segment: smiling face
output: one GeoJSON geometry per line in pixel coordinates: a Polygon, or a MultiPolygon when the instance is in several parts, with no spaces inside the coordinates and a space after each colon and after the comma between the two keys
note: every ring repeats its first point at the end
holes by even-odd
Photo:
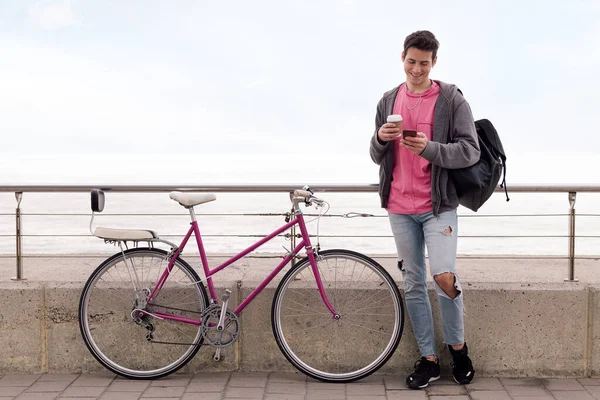
{"type": "Polygon", "coordinates": [[[406,81],[410,91],[419,93],[427,90],[430,86],[429,74],[437,60],[437,56],[433,59],[433,51],[428,51],[420,50],[411,46],[407,51],[402,53],[402,60],[404,64],[404,69],[406,76],[406,81]]]}

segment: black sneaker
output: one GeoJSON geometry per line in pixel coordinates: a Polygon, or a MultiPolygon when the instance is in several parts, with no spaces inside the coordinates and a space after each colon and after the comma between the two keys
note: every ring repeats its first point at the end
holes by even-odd
{"type": "Polygon", "coordinates": [[[453,349],[450,345],[448,347],[453,358],[452,365],[452,372],[454,379],[457,383],[462,385],[471,383],[474,377],[475,371],[473,367],[472,362],[468,355],[468,348],[465,342],[463,349],[457,351],[453,349]]]}
{"type": "Polygon", "coordinates": [[[415,370],[412,374],[407,377],[406,381],[408,388],[413,389],[422,389],[428,386],[430,382],[437,381],[440,377],[440,367],[438,362],[431,361],[424,357],[420,357],[422,358],[415,363],[415,370]]]}

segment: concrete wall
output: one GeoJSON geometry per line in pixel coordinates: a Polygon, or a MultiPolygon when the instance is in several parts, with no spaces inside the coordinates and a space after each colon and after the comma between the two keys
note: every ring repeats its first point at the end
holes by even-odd
{"type": "MultiPolygon", "coordinates": [[[[474,364],[479,376],[583,377],[600,375],[600,323],[598,287],[575,283],[537,284],[465,283],[466,333],[474,364]]],[[[82,283],[26,282],[0,282],[0,372],[59,373],[103,370],[83,344],[77,321],[77,309],[82,283]]],[[[223,351],[223,362],[212,362],[213,350],[205,345],[188,367],[187,371],[211,370],[280,371],[294,371],[292,367],[280,352],[273,338],[270,321],[271,303],[274,287],[268,286],[240,316],[242,333],[237,343],[223,351]]],[[[401,342],[394,356],[380,371],[390,373],[405,373],[411,370],[419,355],[408,319],[401,342]]],[[[442,344],[440,319],[435,292],[430,290],[436,324],[437,341],[443,365],[448,366],[449,354],[442,344]]],[[[247,295],[254,285],[247,281],[240,289],[232,282],[226,286],[234,291],[231,298],[232,307],[247,295]]]]}

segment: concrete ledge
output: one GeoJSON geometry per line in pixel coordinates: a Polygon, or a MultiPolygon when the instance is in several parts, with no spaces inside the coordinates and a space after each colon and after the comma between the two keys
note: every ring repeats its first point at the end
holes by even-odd
{"type": "Polygon", "coordinates": [[[47,341],[45,329],[45,301],[44,297],[46,289],[43,284],[15,285],[8,283],[0,283],[0,298],[2,302],[0,309],[0,359],[0,370],[9,370],[13,368],[19,372],[36,371],[40,372],[47,369],[47,341]]]}
{"type": "MultiPolygon", "coordinates": [[[[497,376],[508,377],[525,376],[548,377],[583,377],[591,374],[600,374],[600,370],[591,371],[586,364],[588,349],[587,343],[588,309],[589,296],[593,296],[593,289],[578,284],[569,286],[541,284],[470,284],[465,295],[466,316],[465,327],[469,345],[479,376],[497,376]]],[[[293,368],[281,354],[272,336],[270,325],[270,309],[273,290],[269,290],[260,295],[254,304],[242,313],[243,341],[240,370],[293,371],[293,368]]],[[[396,353],[380,371],[386,373],[410,372],[419,355],[410,323],[407,319],[403,336],[396,353]]],[[[443,366],[449,366],[450,354],[443,344],[439,311],[436,292],[430,287],[430,297],[434,314],[437,344],[443,366]]],[[[591,359],[596,361],[600,355],[600,340],[595,339],[596,350],[591,359]]]]}
{"type": "MultiPolygon", "coordinates": [[[[600,347],[597,288],[579,284],[468,284],[465,294],[467,338],[479,376],[587,377],[600,375],[600,347]]],[[[102,371],[101,367],[89,353],[81,338],[77,321],[77,306],[82,285],[78,283],[4,283],[0,284],[0,297],[7,306],[0,308],[0,338],[3,345],[0,349],[0,372],[53,373],[68,373],[102,371]]],[[[223,352],[224,361],[217,363],[211,361],[213,350],[208,347],[202,348],[194,360],[187,368],[190,372],[202,370],[283,371],[294,371],[277,347],[271,332],[270,318],[271,300],[275,288],[266,288],[241,315],[242,334],[237,343],[223,352]]],[[[380,371],[387,373],[408,372],[419,355],[409,322],[406,321],[404,334],[396,354],[380,371]]],[[[448,366],[449,353],[442,345],[440,320],[435,292],[431,288],[430,293],[435,316],[438,348],[442,349],[441,356],[443,365],[448,366]]],[[[231,296],[238,302],[252,290],[253,286],[245,284],[231,296]]]]}
{"type": "MultiPolygon", "coordinates": [[[[567,267],[565,261],[508,260],[461,260],[458,269],[465,292],[466,315],[465,320],[466,335],[478,376],[523,377],[585,377],[600,376],[600,282],[592,280],[597,274],[598,260],[592,260],[577,270],[584,279],[580,283],[562,282],[567,267]]],[[[71,373],[104,371],[103,367],[88,352],[80,335],[77,318],[79,296],[85,280],[102,259],[91,257],[87,259],[28,259],[25,268],[28,280],[17,282],[9,280],[14,272],[14,263],[0,260],[0,344],[0,372],[47,373],[71,373]]],[[[213,349],[204,346],[187,367],[187,371],[295,371],[278,349],[272,334],[270,318],[272,296],[279,280],[277,277],[240,316],[241,334],[237,343],[222,352],[223,362],[212,362],[213,349]]],[[[272,259],[248,259],[237,262],[217,277],[219,294],[225,287],[234,290],[230,302],[233,307],[244,299],[276,262],[272,259]]],[[[410,324],[407,318],[402,339],[396,353],[380,371],[384,373],[408,373],[419,355],[410,324]]],[[[430,296],[434,312],[436,339],[443,367],[448,368],[450,355],[442,343],[440,316],[435,291],[430,286],[430,296]]],[[[401,288],[401,278],[393,259],[379,259],[380,263],[390,272],[401,288]]],[[[193,267],[200,269],[193,256],[185,256],[193,267]]],[[[221,256],[208,261],[213,267],[223,260],[221,256]]]]}

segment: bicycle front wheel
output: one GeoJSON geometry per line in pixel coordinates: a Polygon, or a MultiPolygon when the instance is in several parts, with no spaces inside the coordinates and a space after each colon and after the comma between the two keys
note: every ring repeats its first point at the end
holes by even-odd
{"type": "Polygon", "coordinates": [[[335,320],[321,298],[309,260],[305,258],[287,273],[280,283],[274,296],[272,310],[272,325],[276,342],[287,359],[298,369],[312,378],[328,382],[348,382],[364,378],[377,370],[391,357],[398,345],[403,331],[404,313],[401,296],[396,284],[384,268],[367,256],[346,250],[327,250],[319,253],[317,257],[318,270],[328,299],[341,318],[335,320]]]}
{"type": "Polygon", "coordinates": [[[100,265],[89,278],[83,289],[79,306],[79,325],[85,343],[92,354],[104,367],[117,374],[134,379],[149,379],[163,377],[178,370],[194,357],[202,343],[200,322],[202,311],[206,308],[208,301],[206,291],[196,272],[183,259],[177,258],[169,275],[156,298],[150,302],[148,298],[158,280],[169,264],[166,251],[158,249],[138,248],[115,254],[100,265]],[[199,325],[154,317],[153,312],[197,320],[199,325]]]}

